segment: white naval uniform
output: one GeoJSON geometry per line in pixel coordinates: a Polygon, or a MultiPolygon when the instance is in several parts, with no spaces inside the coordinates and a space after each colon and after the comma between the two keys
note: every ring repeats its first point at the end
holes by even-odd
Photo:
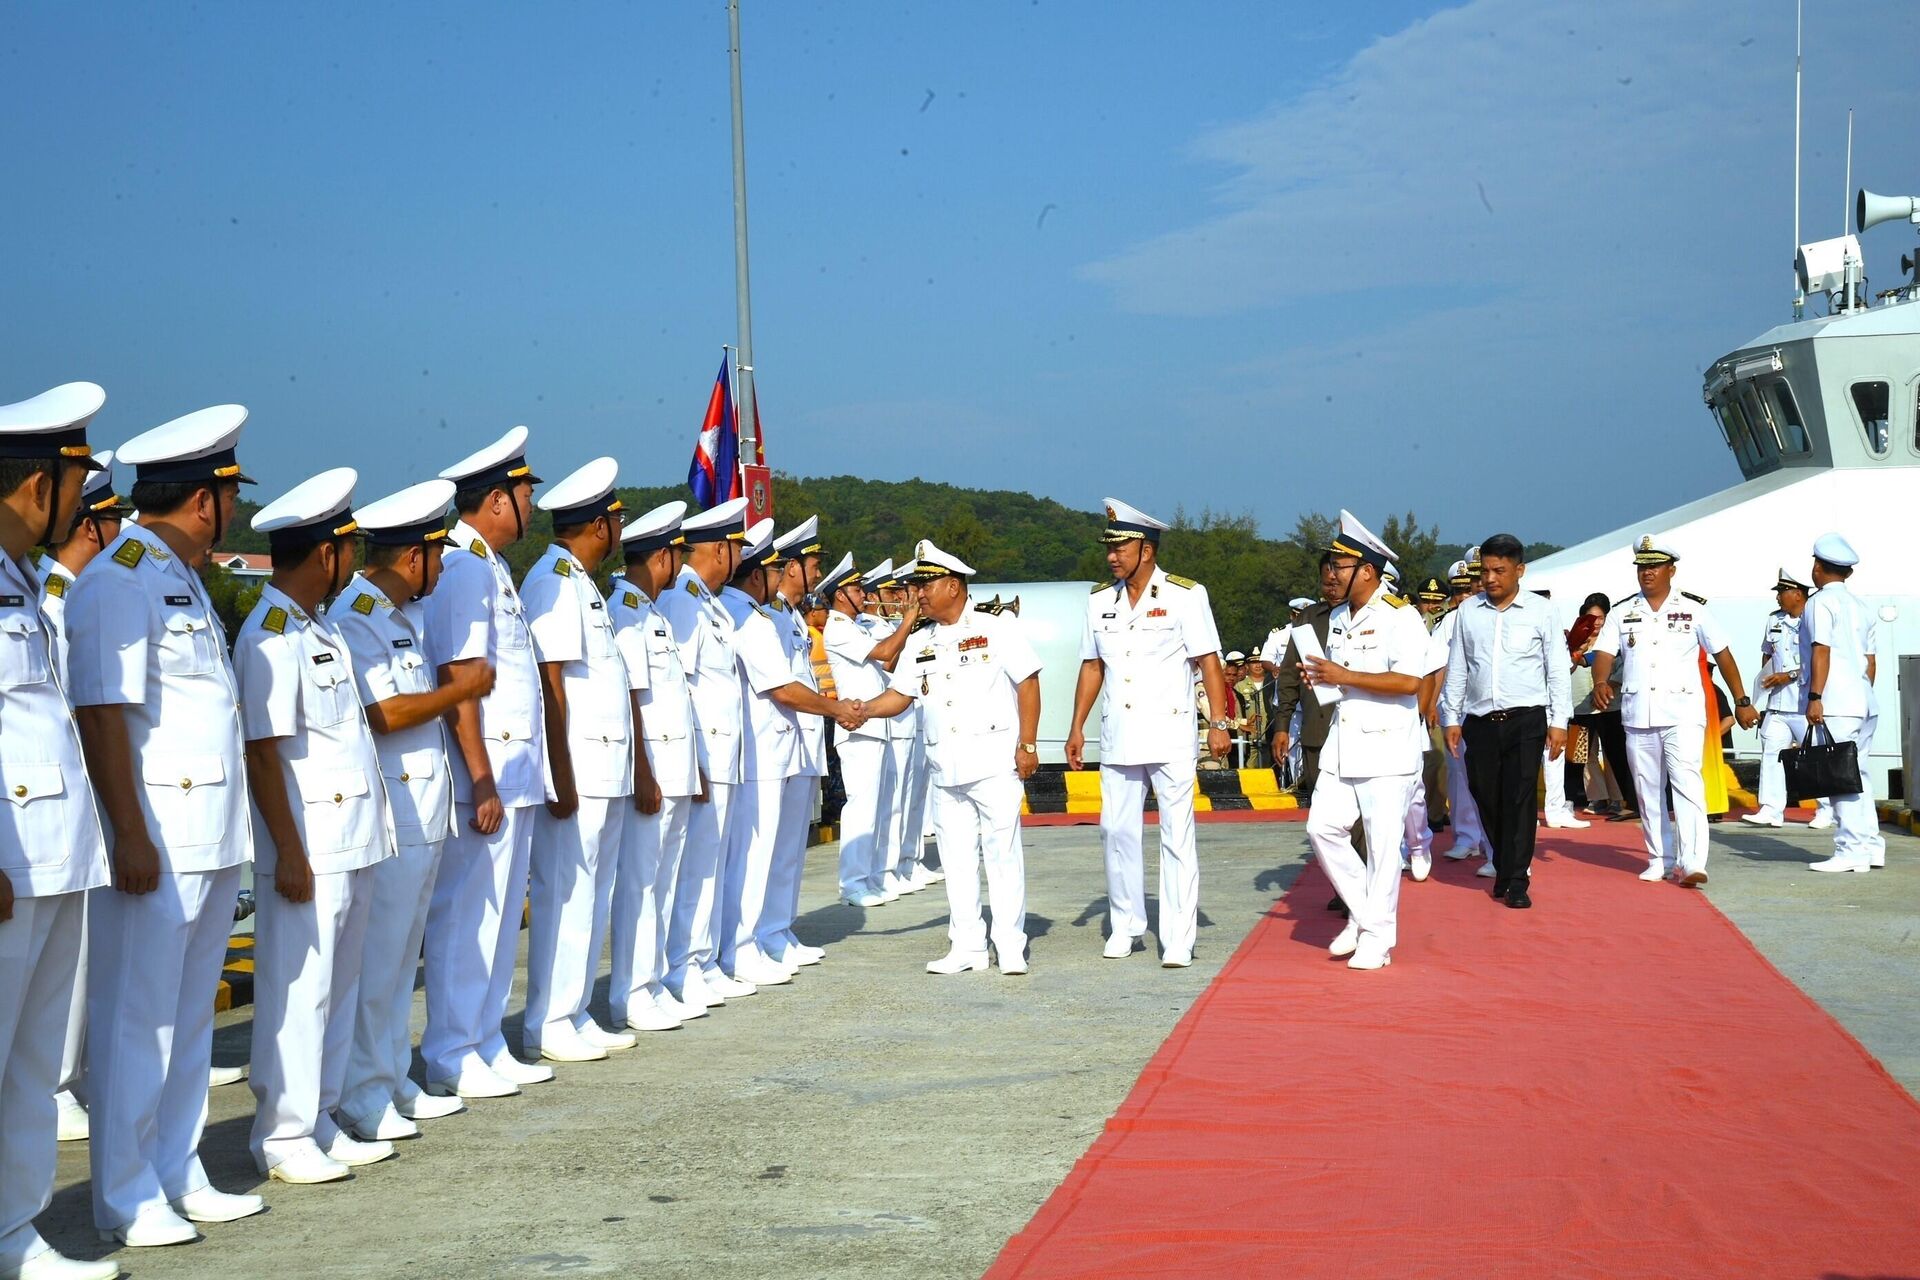
{"type": "MultiPolygon", "coordinates": [[[[886,723],[888,746],[888,782],[886,808],[882,811],[875,847],[877,873],[870,883],[873,893],[904,892],[918,862],[922,839],[917,833],[924,822],[925,793],[927,787],[924,738],[924,711],[917,705],[886,723]]],[[[899,620],[877,612],[860,615],[859,623],[877,643],[893,636],[901,624],[899,620]]]]}
{"type": "Polygon", "coordinates": [[[1100,751],[1101,811],[1111,936],[1141,936],[1147,928],[1142,839],[1144,801],[1150,784],[1159,804],[1159,941],[1166,955],[1190,956],[1196,939],[1199,878],[1193,811],[1198,743],[1193,730],[1193,680],[1200,659],[1219,652],[1219,637],[1205,586],[1155,568],[1136,603],[1122,580],[1100,586],[1090,594],[1079,657],[1102,662],[1104,676],[1100,751]]]}
{"type": "MultiPolygon", "coordinates": [[[[895,779],[889,741],[896,731],[889,720],[875,717],[853,731],[836,725],[834,733],[846,799],[841,814],[840,889],[848,899],[879,892],[884,882],[886,850],[891,838],[889,828],[895,779]]],[[[838,699],[869,701],[886,690],[890,673],[870,655],[884,637],[858,619],[836,609],[829,612],[822,635],[838,699]]]]}
{"type": "Polygon", "coordinates": [[[109,883],[102,828],[57,656],[57,640],[41,607],[41,584],[27,567],[0,552],[0,867],[14,891],[13,918],[0,924],[0,1270],[9,1272],[49,1249],[31,1223],[50,1203],[55,1176],[57,1113],[53,1095],[61,1085],[61,1051],[81,954],[86,893],[109,883]]]}
{"type": "Polygon", "coordinates": [[[1611,609],[1592,650],[1617,655],[1623,719],[1647,856],[1666,871],[1705,872],[1709,839],[1703,766],[1706,713],[1699,654],[1703,650],[1711,657],[1726,648],[1725,634],[1701,598],[1673,590],[1657,611],[1638,593],[1611,609]],[[1667,818],[1667,796],[1670,787],[1674,817],[1667,818]]]}
{"type": "MultiPolygon", "coordinates": [[[[1788,799],[1779,752],[1799,743],[1805,735],[1805,687],[1800,636],[1802,621],[1781,608],[1770,613],[1763,635],[1759,667],[1753,695],[1754,705],[1761,715],[1759,730],[1760,759],[1756,798],[1760,812],[1776,819],[1782,818],[1788,799]],[[1791,675],[1793,679],[1778,687],[1766,688],[1763,679],[1775,675],[1791,675]]],[[[1827,809],[1829,800],[1819,797],[1816,808],[1827,809]]]]}
{"type": "Polygon", "coordinates": [[[76,706],[113,706],[123,714],[148,835],[160,856],[159,888],[142,896],[99,887],[89,897],[88,1071],[93,1203],[96,1226],[110,1230],[209,1184],[196,1151],[205,1122],[215,997],[244,864],[253,851],[237,686],[218,618],[198,577],[151,531],[128,523],[117,540],[90,563],[67,597],[72,700],[76,706]]]}
{"type": "MultiPolygon", "coordinates": [[[[1307,833],[1315,853],[1356,928],[1390,948],[1397,942],[1397,906],[1401,877],[1398,847],[1414,788],[1419,779],[1427,736],[1419,718],[1417,693],[1387,696],[1344,686],[1334,709],[1308,814],[1307,833]],[[1363,862],[1350,837],[1356,819],[1363,824],[1371,859],[1363,862]]],[[[1391,602],[1382,590],[1357,609],[1343,603],[1330,614],[1327,653],[1331,661],[1355,672],[1403,674],[1418,679],[1429,673],[1434,646],[1415,609],[1391,602]]]]}
{"type": "Polygon", "coordinates": [[[524,1045],[529,1056],[539,1055],[544,1028],[564,1023],[579,1031],[591,1020],[588,1009],[608,928],[619,852],[633,808],[634,742],[629,678],[604,601],[582,562],[558,542],[551,544],[523,579],[522,594],[540,661],[562,663],[561,685],[566,701],[566,733],[579,809],[565,820],[538,809],[531,862],[532,880],[524,1045]]]}
{"type": "Polygon", "coordinates": [[[693,570],[684,566],[676,582],[654,604],[665,621],[689,681],[703,773],[708,782],[709,801],[693,807],[676,887],[669,936],[669,989],[679,992],[689,967],[718,974],[716,918],[719,901],[721,864],[731,837],[734,805],[741,778],[743,712],[731,617],[693,570]]]}
{"type": "MultiPolygon", "coordinates": [[[[87,946],[83,896],[79,954],[60,1070],[60,1090],[81,1101],[85,1099],[85,1048],[87,969],[87,946]]],[[[40,607],[50,627],[56,666],[63,688],[69,687],[67,656],[68,648],[65,618],[66,595],[76,580],[76,575],[51,555],[46,555],[37,566],[42,586],[40,607]]]]}
{"type": "Polygon", "coordinates": [[[393,855],[380,764],[355,685],[347,643],[327,618],[311,616],[270,581],[239,630],[233,647],[246,740],[273,742],[291,816],[313,876],[310,902],[289,902],[274,887],[279,849],[257,806],[254,812],[254,879],[256,887],[255,980],[250,1085],[257,1104],[249,1145],[262,1171],[296,1154],[330,1147],[340,1133],[331,1113],[340,1103],[352,1040],[375,864],[393,855]]]}
{"type": "MultiPolygon", "coordinates": [[[[1425,754],[1423,745],[1422,772],[1416,778],[1405,821],[1401,851],[1403,859],[1410,859],[1416,855],[1431,857],[1432,830],[1429,824],[1429,803],[1425,785],[1425,754]]],[[[1427,619],[1422,614],[1421,621],[1429,636],[1427,663],[1431,669],[1428,673],[1443,672],[1450,658],[1451,646],[1438,640],[1429,627],[1427,619]]],[[[1435,704],[1436,723],[1439,715],[1437,697],[1435,704]]],[[[1423,721],[1422,732],[1426,736],[1428,731],[1423,721]]]]}
{"type": "MultiPolygon", "coordinates": [[[[821,779],[826,776],[826,718],[812,714],[799,717],[799,768],[786,782],[767,896],[756,938],[760,950],[777,961],[800,942],[793,930],[807,850],[808,829],[821,779]]],[[[778,596],[769,606],[786,648],[794,681],[817,694],[819,689],[813,666],[811,633],[802,614],[778,596]]]]}
{"type": "MultiPolygon", "coordinates": [[[[352,1045],[339,1110],[345,1118],[371,1127],[388,1107],[412,1096],[410,1017],[433,883],[452,824],[450,737],[442,716],[373,739],[388,800],[396,855],[374,865],[352,1045]]],[[[355,688],[363,708],[399,697],[432,693],[438,688],[436,663],[427,648],[424,601],[395,604],[358,574],[325,611],[347,645],[355,688]]]]}
{"type": "Polygon", "coordinates": [[[771,700],[770,691],[795,683],[793,663],[772,611],[729,585],[719,597],[735,624],[733,640],[743,708],[742,771],[723,880],[718,938],[721,969],[732,977],[739,959],[762,960],[757,936],[765,917],[771,875],[778,846],[783,802],[789,780],[799,776],[802,760],[800,715],[771,700]]]}
{"type": "Polygon", "coordinates": [[[505,817],[491,837],[475,831],[472,781],[462,751],[449,733],[449,751],[455,806],[454,829],[446,844],[432,894],[425,940],[427,1023],[421,1046],[428,1081],[455,1079],[474,1059],[488,1065],[508,1052],[501,1025],[516,963],[518,937],[525,903],[534,807],[549,799],[545,780],[543,711],[536,652],[522,604],[505,563],[464,520],[449,531],[440,580],[426,602],[428,648],[439,666],[481,657],[496,667],[496,685],[479,703],[479,720],[485,750],[505,817]]]}
{"type": "Polygon", "coordinates": [[[615,579],[606,598],[628,674],[630,688],[640,693],[641,737],[662,797],[658,814],[631,814],[620,847],[611,918],[612,971],[608,1003],[616,1026],[625,1023],[632,1003],[664,994],[668,970],[667,941],[694,796],[700,791],[700,760],[692,700],[678,647],[674,644],[665,619],[636,585],[615,579]]]}
{"type": "MultiPolygon", "coordinates": [[[[1457,853],[1470,848],[1476,849],[1490,860],[1492,856],[1491,844],[1484,830],[1476,803],[1468,786],[1465,758],[1466,750],[1463,742],[1460,754],[1447,761],[1447,795],[1450,825],[1454,835],[1452,851],[1457,853]]],[[[1436,646],[1450,656],[1458,626],[1458,605],[1444,614],[1432,633],[1436,646]]]]}
{"type": "Polygon", "coordinates": [[[1026,944],[1024,862],[1019,820],[1024,790],[1015,768],[1015,753],[1020,744],[1017,687],[1040,670],[1040,662],[1014,616],[977,613],[970,597],[956,621],[923,629],[908,639],[888,686],[923,706],[938,843],[950,910],[949,936],[954,952],[985,953],[989,935],[980,907],[980,875],[983,862],[993,919],[990,937],[1003,965],[1024,957],[1026,944]]]}
{"type": "MultiPolygon", "coordinates": [[[[1862,769],[1862,789],[1855,795],[1833,797],[1832,806],[1835,819],[1834,857],[1875,867],[1885,865],[1885,846],[1866,763],[1877,726],[1877,700],[1866,670],[1866,660],[1875,653],[1876,627],[1867,606],[1840,580],[1820,588],[1809,596],[1799,635],[1802,666],[1810,679],[1814,644],[1829,648],[1828,672],[1820,700],[1825,724],[1835,742],[1853,740],[1862,769]]],[[[1804,714],[1806,681],[1800,684],[1804,714]]]]}

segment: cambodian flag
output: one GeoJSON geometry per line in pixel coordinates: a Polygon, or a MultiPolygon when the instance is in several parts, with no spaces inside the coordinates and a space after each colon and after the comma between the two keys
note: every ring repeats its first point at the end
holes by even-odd
{"type": "Polygon", "coordinates": [[[729,359],[724,357],[707,407],[690,466],[688,482],[696,503],[704,510],[742,494],[738,462],[738,429],[730,390],[729,359]]]}

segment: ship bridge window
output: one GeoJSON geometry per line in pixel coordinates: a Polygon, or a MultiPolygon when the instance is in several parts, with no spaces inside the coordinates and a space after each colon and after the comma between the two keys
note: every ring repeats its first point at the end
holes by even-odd
{"type": "Polygon", "coordinates": [[[1786,453],[1801,454],[1810,452],[1811,445],[1809,436],[1796,404],[1790,385],[1785,380],[1775,380],[1766,384],[1764,397],[1772,408],[1782,448],[1786,453]]]}
{"type": "Polygon", "coordinates": [[[1851,384],[1851,397],[1869,449],[1876,456],[1886,456],[1890,442],[1890,383],[1883,381],[1868,381],[1851,384]]]}
{"type": "Polygon", "coordinates": [[[1744,408],[1737,397],[1729,396],[1716,403],[1715,408],[1729,445],[1744,473],[1759,466],[1761,454],[1744,408]]]}

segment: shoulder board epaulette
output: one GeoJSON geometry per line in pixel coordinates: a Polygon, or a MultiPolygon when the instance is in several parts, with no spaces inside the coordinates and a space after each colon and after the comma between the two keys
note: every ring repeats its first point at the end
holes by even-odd
{"type": "Polygon", "coordinates": [[[687,593],[697,598],[700,596],[700,592],[694,581],[690,580],[684,584],[687,593]]]}
{"type": "Polygon", "coordinates": [[[1634,594],[1612,602],[1611,608],[1618,608],[1623,606],[1636,597],[1638,593],[1634,594]]]}
{"type": "Polygon", "coordinates": [[[1114,588],[1115,582],[1109,582],[1096,584],[1092,589],[1091,594],[1097,595],[1114,588]]]}
{"type": "Polygon", "coordinates": [[[65,578],[55,573],[46,577],[45,588],[47,594],[55,598],[63,598],[67,589],[67,583],[65,578]]]}
{"type": "Polygon", "coordinates": [[[1704,605],[1708,600],[1704,597],[1691,592],[1683,591],[1680,593],[1683,597],[1704,605]]]}
{"type": "Polygon", "coordinates": [[[625,607],[630,608],[638,608],[640,601],[639,593],[631,590],[622,593],[622,602],[625,607]]]}
{"type": "Polygon", "coordinates": [[[1196,581],[1179,575],[1167,574],[1167,581],[1172,584],[1187,589],[1193,589],[1199,585],[1196,581]]]}
{"type": "Polygon", "coordinates": [[[554,561],[554,571],[561,576],[571,576],[573,571],[572,561],[563,558],[559,558],[554,561]]]}
{"type": "Polygon", "coordinates": [[[137,540],[128,539],[115,553],[112,558],[115,562],[132,569],[138,565],[147,552],[147,545],[137,540]]]}
{"type": "Polygon", "coordinates": [[[362,594],[354,600],[351,607],[353,612],[366,616],[370,616],[374,610],[375,606],[374,598],[370,595],[362,594]]]}
{"type": "Polygon", "coordinates": [[[486,545],[482,539],[476,537],[470,543],[467,548],[472,554],[485,558],[487,554],[487,549],[486,545]]]}
{"type": "Polygon", "coordinates": [[[1401,596],[1390,594],[1384,596],[1386,602],[1392,607],[1397,608],[1403,608],[1407,606],[1408,602],[1406,598],[1401,596]]]}
{"type": "Polygon", "coordinates": [[[776,596],[769,606],[776,612],[785,612],[788,606],[784,598],[776,596]]]}
{"type": "Polygon", "coordinates": [[[287,610],[279,606],[270,606],[262,622],[263,629],[276,634],[284,633],[288,620],[287,610]]]}

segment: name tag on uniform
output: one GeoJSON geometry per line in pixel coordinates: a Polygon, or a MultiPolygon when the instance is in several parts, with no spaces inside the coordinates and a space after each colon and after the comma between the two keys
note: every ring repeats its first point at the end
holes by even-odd
{"type": "Polygon", "coordinates": [[[594,601],[590,603],[590,608],[594,610],[599,610],[603,608],[603,603],[599,601],[594,601]]]}
{"type": "Polygon", "coordinates": [[[313,655],[312,661],[317,665],[321,665],[333,662],[335,660],[334,655],[330,652],[323,652],[318,654],[313,655]]]}
{"type": "Polygon", "coordinates": [[[1111,620],[1117,618],[1117,613],[1113,612],[1109,612],[1101,614],[1102,620],[1111,620]]]}
{"type": "Polygon", "coordinates": [[[164,597],[164,603],[169,606],[186,606],[191,604],[192,600],[191,596],[185,595],[169,595],[164,597]]]}
{"type": "Polygon", "coordinates": [[[24,607],[26,598],[22,595],[0,595],[0,607],[24,607]]]}
{"type": "Polygon", "coordinates": [[[392,641],[392,646],[397,649],[411,648],[414,642],[409,638],[400,638],[392,641]]]}
{"type": "Polygon", "coordinates": [[[935,660],[936,654],[932,648],[927,648],[920,652],[915,659],[915,663],[923,663],[935,660]]]}
{"type": "Polygon", "coordinates": [[[657,629],[652,633],[657,637],[665,638],[668,634],[665,629],[657,629]]]}

